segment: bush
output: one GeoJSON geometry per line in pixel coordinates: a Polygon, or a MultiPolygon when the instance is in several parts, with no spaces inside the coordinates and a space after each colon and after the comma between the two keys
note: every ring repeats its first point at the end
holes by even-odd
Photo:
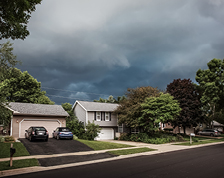
{"type": "Polygon", "coordinates": [[[4,137],[0,137],[0,142],[5,142],[5,138],[4,137]]]}
{"type": "Polygon", "coordinates": [[[180,141],[183,137],[180,135],[176,136],[170,135],[166,133],[160,132],[156,132],[152,135],[150,135],[146,133],[130,134],[130,135],[126,133],[122,133],[119,138],[119,140],[131,141],[140,142],[155,144],[160,144],[173,142],[180,141]]]}
{"type": "Polygon", "coordinates": [[[130,139],[127,133],[121,133],[121,136],[120,134],[119,140],[130,141],[130,139]]]}
{"type": "Polygon", "coordinates": [[[7,142],[15,141],[14,137],[10,136],[7,136],[4,138],[6,143],[7,142]]]}
{"type": "Polygon", "coordinates": [[[100,132],[101,128],[100,129],[99,125],[94,124],[94,122],[91,123],[89,120],[88,123],[86,126],[86,133],[84,135],[87,139],[88,140],[94,140],[95,136],[96,138],[100,132]]]}

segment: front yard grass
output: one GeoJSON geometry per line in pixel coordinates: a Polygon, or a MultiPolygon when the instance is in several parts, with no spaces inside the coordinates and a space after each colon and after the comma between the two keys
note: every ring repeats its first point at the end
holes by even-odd
{"type": "Polygon", "coordinates": [[[134,146],[122,144],[114,143],[107,142],[93,141],[78,139],[76,140],[78,141],[85,144],[86,145],[95,150],[99,150],[114,149],[121,148],[134,147],[134,146]]]}
{"type": "MultiPolygon", "coordinates": [[[[16,150],[16,153],[12,156],[15,157],[24,156],[28,156],[30,155],[24,146],[21,142],[14,142],[13,144],[13,148],[17,149],[16,150]]],[[[5,158],[10,157],[10,151],[11,143],[4,143],[0,142],[0,158],[5,158]]]]}
{"type": "Polygon", "coordinates": [[[139,153],[153,151],[157,150],[156,149],[146,148],[148,147],[144,147],[140,148],[128,149],[122,150],[112,151],[108,151],[107,153],[115,155],[125,155],[139,153]]]}
{"type": "Polygon", "coordinates": [[[8,161],[0,162],[0,171],[14,169],[28,167],[39,166],[38,160],[36,159],[27,159],[25,160],[15,160],[13,161],[13,165],[11,168],[9,164],[10,164],[10,161],[8,161]]]}
{"type": "Polygon", "coordinates": [[[196,145],[205,144],[209,143],[222,142],[224,141],[224,138],[219,139],[215,138],[211,138],[213,139],[201,140],[197,141],[199,142],[192,142],[192,144],[191,144],[188,142],[181,143],[175,144],[173,145],[183,145],[187,146],[196,145]]]}

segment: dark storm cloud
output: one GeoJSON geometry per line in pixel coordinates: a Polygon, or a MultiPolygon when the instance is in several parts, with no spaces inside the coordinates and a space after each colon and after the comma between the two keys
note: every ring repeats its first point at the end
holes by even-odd
{"type": "Polygon", "coordinates": [[[84,100],[91,100],[112,95],[116,96],[123,95],[128,88],[135,88],[139,86],[150,86],[157,87],[164,90],[168,84],[177,78],[189,78],[194,81],[196,71],[200,68],[206,68],[207,62],[214,58],[223,58],[224,54],[223,12],[224,0],[191,0],[187,1],[173,0],[154,0],[150,1],[146,0],[121,0],[108,1],[102,0],[88,1],[66,0],[66,3],[61,1],[51,0],[41,2],[29,23],[29,28],[31,35],[24,41],[19,40],[15,41],[14,47],[17,59],[22,61],[23,65],[17,67],[22,70],[26,70],[39,81],[47,92],[50,98],[58,104],[65,102],[73,103],[75,99],[84,100]],[[55,97],[50,95],[64,96],[64,98],[55,97]]]}

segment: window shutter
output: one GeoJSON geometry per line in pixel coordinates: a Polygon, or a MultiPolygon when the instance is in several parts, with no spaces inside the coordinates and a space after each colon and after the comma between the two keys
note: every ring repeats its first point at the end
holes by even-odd
{"type": "Polygon", "coordinates": [[[103,121],[105,121],[105,112],[102,112],[103,121]]]}
{"type": "Polygon", "coordinates": [[[96,122],[96,112],[94,112],[94,119],[96,122]]]}
{"type": "Polygon", "coordinates": [[[111,121],[111,111],[109,114],[109,121],[111,121]]]}
{"type": "Polygon", "coordinates": [[[103,119],[103,113],[101,111],[101,122],[103,119]]]}

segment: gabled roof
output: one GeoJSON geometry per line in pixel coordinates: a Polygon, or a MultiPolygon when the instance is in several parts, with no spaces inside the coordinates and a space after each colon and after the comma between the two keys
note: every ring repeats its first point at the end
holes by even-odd
{"type": "Polygon", "coordinates": [[[115,110],[116,110],[119,105],[118,104],[108,103],[93,102],[85,101],[79,101],[77,100],[73,107],[73,110],[78,103],[81,107],[82,107],[87,111],[98,111],[111,112],[115,110]]]}
{"type": "Polygon", "coordinates": [[[12,112],[13,110],[13,115],[37,115],[42,116],[61,116],[65,117],[70,115],[65,111],[61,105],[54,105],[42,104],[24,103],[16,102],[12,102],[7,106],[12,112]]]}
{"type": "Polygon", "coordinates": [[[213,126],[224,126],[224,125],[214,120],[213,121],[213,126]]]}

